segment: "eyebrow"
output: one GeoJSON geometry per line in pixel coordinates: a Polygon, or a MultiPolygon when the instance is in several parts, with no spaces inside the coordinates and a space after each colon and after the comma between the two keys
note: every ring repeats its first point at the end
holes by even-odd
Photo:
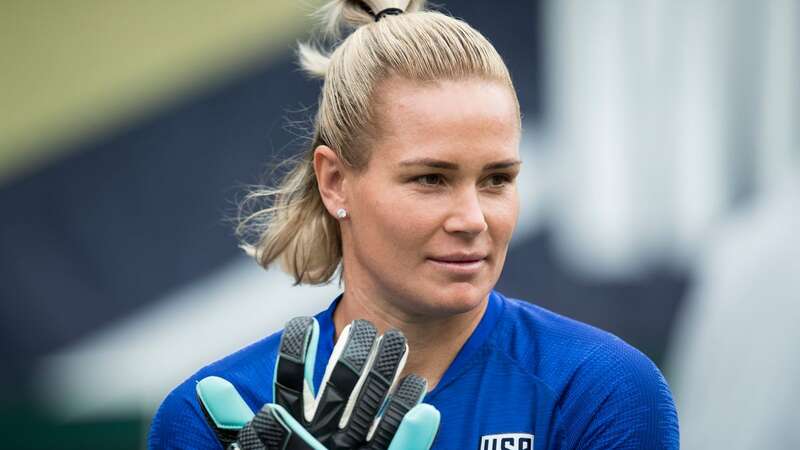
{"type": "MultiPolygon", "coordinates": [[[[400,165],[405,167],[410,166],[422,166],[426,167],[450,170],[458,170],[459,168],[458,164],[446,161],[430,158],[419,158],[400,162],[400,165]]],[[[521,165],[521,161],[517,159],[509,159],[486,164],[483,168],[484,171],[489,170],[494,170],[510,168],[521,165]]]]}

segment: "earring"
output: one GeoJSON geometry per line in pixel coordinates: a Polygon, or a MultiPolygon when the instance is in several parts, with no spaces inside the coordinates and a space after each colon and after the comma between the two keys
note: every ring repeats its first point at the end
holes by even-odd
{"type": "Polygon", "coordinates": [[[343,219],[347,217],[347,211],[343,208],[339,208],[336,212],[336,217],[340,219],[343,219]]]}

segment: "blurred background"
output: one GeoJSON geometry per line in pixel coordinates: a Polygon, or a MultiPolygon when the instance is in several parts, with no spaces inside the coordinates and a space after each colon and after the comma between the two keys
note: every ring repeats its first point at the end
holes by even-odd
{"type": "MultiPolygon", "coordinates": [[[[279,270],[264,271],[238,251],[230,220],[246,185],[265,180],[269,165],[301,150],[321,85],[298,72],[292,53],[296,40],[308,37],[308,14],[320,1],[174,2],[81,0],[72,2],[6,1],[0,5],[0,352],[0,434],[5,448],[144,448],[149,421],[166,393],[200,367],[280,328],[289,316],[313,313],[329,304],[339,287],[295,287],[279,270]]],[[[800,448],[795,428],[800,418],[800,182],[800,6],[797,0],[602,1],[564,0],[447,1],[440,7],[486,34],[506,60],[517,87],[524,117],[521,217],[498,290],[615,333],[647,354],[666,374],[677,401],[684,449],[800,448]]]]}

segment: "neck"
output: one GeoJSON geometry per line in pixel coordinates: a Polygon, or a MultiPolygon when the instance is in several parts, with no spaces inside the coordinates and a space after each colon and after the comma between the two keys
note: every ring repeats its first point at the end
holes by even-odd
{"type": "Polygon", "coordinates": [[[488,304],[488,297],[477,307],[469,311],[445,317],[434,317],[410,314],[381,299],[369,295],[358,289],[348,287],[334,313],[333,317],[337,340],[342,329],[354,319],[366,319],[373,323],[381,334],[392,328],[398,329],[405,334],[409,347],[409,352],[402,376],[413,373],[426,378],[430,391],[435,387],[462,347],[479,323],[488,304]]]}

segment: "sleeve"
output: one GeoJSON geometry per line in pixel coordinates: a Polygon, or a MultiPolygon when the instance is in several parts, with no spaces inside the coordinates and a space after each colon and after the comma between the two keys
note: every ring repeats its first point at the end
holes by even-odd
{"type": "Polygon", "coordinates": [[[655,365],[642,353],[617,338],[616,341],[597,348],[575,372],[572,384],[574,390],[563,404],[562,419],[562,429],[571,430],[563,434],[566,448],[585,450],[614,449],[679,449],[678,419],[671,393],[664,377],[655,365]]]}
{"type": "Polygon", "coordinates": [[[198,403],[195,399],[193,386],[187,381],[169,394],[159,407],[152,421],[148,437],[148,449],[210,449],[219,450],[223,448],[208,425],[198,403]]]}

